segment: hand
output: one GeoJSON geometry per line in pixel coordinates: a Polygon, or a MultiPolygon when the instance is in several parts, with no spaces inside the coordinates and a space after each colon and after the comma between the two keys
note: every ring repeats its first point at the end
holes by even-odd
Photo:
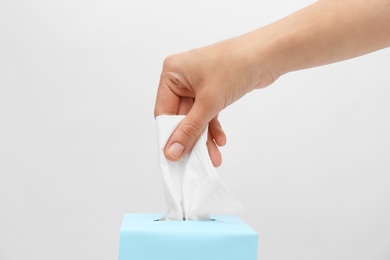
{"type": "Polygon", "coordinates": [[[273,77],[259,78],[260,73],[255,71],[251,68],[250,57],[248,50],[243,49],[244,39],[235,38],[223,42],[171,56],[165,59],[158,89],[155,110],[155,116],[162,115],[187,115],[171,136],[167,143],[164,152],[167,159],[174,161],[179,160],[187,151],[191,149],[200,135],[208,124],[209,130],[207,145],[210,157],[214,166],[219,166],[223,160],[218,147],[226,144],[226,136],[217,117],[220,111],[250,91],[257,87],[270,84],[274,80],[273,77]]]}
{"type": "Polygon", "coordinates": [[[176,129],[168,141],[164,151],[167,158],[174,161],[178,160],[192,147],[204,128],[209,124],[209,138],[207,145],[212,162],[216,166],[221,164],[221,155],[217,147],[225,144],[226,138],[218,120],[218,115],[220,111],[253,89],[267,86],[280,76],[291,71],[313,67],[351,58],[390,46],[390,5],[388,0],[367,1],[363,0],[348,0],[342,1],[330,0],[315,3],[271,24],[238,37],[201,48],[178,54],[169,57],[165,60],[158,90],[155,108],[155,116],[166,114],[187,114],[187,116],[176,129]]]}

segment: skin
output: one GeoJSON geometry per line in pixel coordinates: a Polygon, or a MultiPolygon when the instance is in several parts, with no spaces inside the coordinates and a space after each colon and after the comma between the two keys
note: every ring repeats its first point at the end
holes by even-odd
{"type": "Polygon", "coordinates": [[[158,89],[155,107],[155,116],[183,114],[187,116],[175,130],[168,141],[164,151],[166,158],[172,161],[177,161],[191,149],[205,127],[209,125],[209,139],[207,143],[209,154],[214,166],[219,166],[223,160],[218,147],[226,144],[226,137],[218,120],[219,112],[251,91],[268,86],[281,76],[289,72],[336,62],[366,54],[390,46],[390,0],[323,0],[315,3],[273,23],[248,33],[207,46],[172,55],[165,59],[158,89]]]}

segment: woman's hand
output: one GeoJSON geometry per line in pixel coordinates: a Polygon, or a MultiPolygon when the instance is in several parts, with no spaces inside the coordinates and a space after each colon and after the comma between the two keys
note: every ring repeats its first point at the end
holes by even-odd
{"type": "MultiPolygon", "coordinates": [[[[194,144],[207,125],[209,130],[209,136],[207,144],[209,154],[214,166],[220,166],[222,159],[218,147],[226,144],[226,136],[217,117],[220,111],[256,87],[264,86],[265,80],[260,77],[260,71],[254,71],[251,67],[251,56],[245,48],[244,40],[239,37],[171,56],[165,60],[158,90],[154,116],[163,115],[188,115],[176,129],[168,141],[165,150],[165,154],[168,159],[174,161],[179,160],[194,144]]],[[[272,82],[273,78],[268,75],[267,84],[272,82]]]]}

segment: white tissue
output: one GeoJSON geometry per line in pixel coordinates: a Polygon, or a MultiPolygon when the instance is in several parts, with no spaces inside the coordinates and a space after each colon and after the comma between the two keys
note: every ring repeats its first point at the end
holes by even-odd
{"type": "Polygon", "coordinates": [[[205,220],[210,219],[209,213],[231,213],[241,209],[241,205],[227,188],[224,186],[211,162],[206,145],[208,130],[205,129],[193,148],[178,162],[173,162],[166,159],[163,151],[170,136],[185,116],[158,116],[156,119],[157,123],[159,147],[159,159],[165,196],[167,207],[167,211],[163,218],[166,220],[205,220]]]}

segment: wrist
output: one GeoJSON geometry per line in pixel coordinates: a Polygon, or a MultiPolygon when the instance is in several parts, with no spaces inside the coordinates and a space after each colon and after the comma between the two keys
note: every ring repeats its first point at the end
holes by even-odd
{"type": "Polygon", "coordinates": [[[280,61],[280,55],[278,58],[278,49],[281,47],[277,37],[272,30],[268,30],[267,27],[263,27],[251,32],[234,38],[234,41],[237,41],[236,45],[239,46],[241,61],[245,69],[249,90],[248,92],[253,90],[266,87],[270,85],[282,75],[288,72],[280,61]]]}

